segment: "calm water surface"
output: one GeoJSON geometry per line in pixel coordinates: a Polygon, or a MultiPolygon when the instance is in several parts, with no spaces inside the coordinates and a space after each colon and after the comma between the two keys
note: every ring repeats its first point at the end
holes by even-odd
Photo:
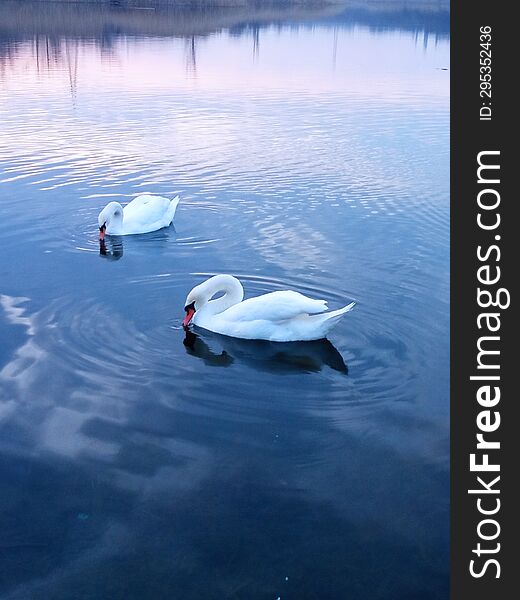
{"type": "Polygon", "coordinates": [[[307,599],[392,600],[448,598],[448,473],[449,45],[446,13],[430,12],[339,12],[215,18],[205,12],[203,32],[196,30],[188,14],[178,32],[178,14],[91,9],[92,22],[68,9],[63,19],[21,16],[11,5],[0,28],[0,358],[1,599],[5,600],[184,599],[303,600],[307,599]],[[288,288],[328,301],[334,308],[354,299],[358,304],[324,342],[285,344],[242,342],[195,329],[187,338],[180,326],[187,291],[215,273],[232,273],[242,280],[247,296],[288,288]],[[148,235],[109,239],[101,250],[97,240],[97,214],[110,199],[125,202],[143,192],[182,196],[174,227],[148,235]]]}

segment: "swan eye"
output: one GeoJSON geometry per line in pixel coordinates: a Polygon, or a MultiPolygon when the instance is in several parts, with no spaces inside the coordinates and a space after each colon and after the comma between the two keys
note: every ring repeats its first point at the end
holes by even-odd
{"type": "Polygon", "coordinates": [[[188,305],[186,305],[184,309],[187,314],[190,310],[196,311],[195,310],[195,301],[194,301],[188,305]]]}

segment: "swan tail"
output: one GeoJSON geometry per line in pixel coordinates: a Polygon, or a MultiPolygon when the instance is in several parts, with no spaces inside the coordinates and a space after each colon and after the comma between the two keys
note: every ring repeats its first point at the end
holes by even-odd
{"type": "Polygon", "coordinates": [[[345,306],[341,308],[334,311],[327,312],[319,315],[314,315],[310,318],[316,319],[320,319],[322,322],[322,336],[325,337],[328,332],[335,326],[346,313],[351,311],[354,307],[356,303],[352,302],[345,306]]]}
{"type": "Polygon", "coordinates": [[[180,198],[177,194],[170,202],[170,203],[169,207],[167,211],[167,215],[168,225],[172,223],[175,215],[176,210],[180,200],[180,198]]]}

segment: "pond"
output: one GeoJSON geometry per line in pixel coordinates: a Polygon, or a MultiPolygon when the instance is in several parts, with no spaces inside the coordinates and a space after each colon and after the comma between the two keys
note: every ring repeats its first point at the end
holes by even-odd
{"type": "Polygon", "coordinates": [[[289,9],[139,10],[135,7],[34,5],[4,2],[0,30],[0,478],[2,482],[0,596],[4,599],[268,599],[422,600],[448,598],[449,567],[449,15],[442,3],[357,3],[350,9],[334,6],[289,9]],[[185,296],[197,284],[219,272],[239,277],[247,297],[288,288],[325,301],[334,309],[355,300],[356,304],[323,341],[286,344],[236,340],[195,328],[186,335],[181,326],[185,296]],[[98,240],[97,214],[111,199],[124,203],[144,192],[181,198],[173,226],[147,235],[98,240]]]}

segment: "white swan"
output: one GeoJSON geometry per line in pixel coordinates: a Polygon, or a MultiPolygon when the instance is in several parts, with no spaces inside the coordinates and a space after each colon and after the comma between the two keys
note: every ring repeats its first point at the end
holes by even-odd
{"type": "Polygon", "coordinates": [[[98,219],[100,241],[104,239],[105,233],[109,235],[126,235],[148,233],[168,226],[172,223],[179,200],[179,195],[172,200],[159,196],[143,194],[138,196],[123,208],[119,202],[111,202],[100,212],[98,219]]]}
{"type": "Polygon", "coordinates": [[[186,298],[185,307],[186,316],[183,321],[183,326],[187,327],[190,322],[213,332],[237,338],[266,340],[279,342],[316,340],[324,338],[343,315],[354,307],[354,302],[338,310],[327,312],[327,301],[311,299],[295,291],[277,291],[243,301],[244,293],[241,283],[234,276],[221,274],[213,277],[192,289],[186,298]],[[210,299],[219,292],[225,293],[215,300],[210,299]]]}

